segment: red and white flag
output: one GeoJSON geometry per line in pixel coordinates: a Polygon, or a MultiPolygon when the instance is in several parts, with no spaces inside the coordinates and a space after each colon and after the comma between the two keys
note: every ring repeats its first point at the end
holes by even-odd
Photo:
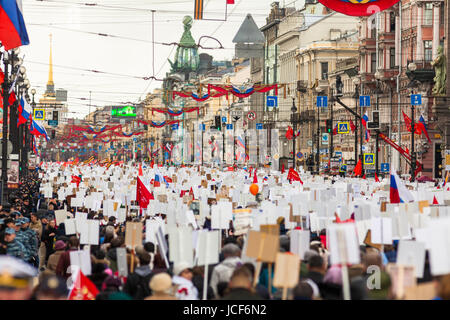
{"type": "Polygon", "coordinates": [[[68,300],[94,300],[99,292],[97,288],[94,283],[93,283],[79,270],[73,287],[69,294],[68,300]]]}

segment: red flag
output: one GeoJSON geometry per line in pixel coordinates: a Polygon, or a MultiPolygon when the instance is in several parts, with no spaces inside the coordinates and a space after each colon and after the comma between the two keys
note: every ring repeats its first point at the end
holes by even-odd
{"type": "Polygon", "coordinates": [[[235,0],[226,0],[227,2],[227,4],[235,4],[235,0]]]}
{"type": "Polygon", "coordinates": [[[139,205],[140,209],[144,208],[145,210],[148,206],[149,202],[153,196],[149,191],[145,185],[143,183],[139,177],[137,177],[136,199],[139,203],[139,205]]]}
{"type": "Polygon", "coordinates": [[[287,179],[290,180],[296,181],[300,181],[300,182],[303,186],[303,182],[300,177],[297,171],[296,171],[292,168],[289,169],[289,170],[287,179]]]}
{"type": "Polygon", "coordinates": [[[286,138],[289,140],[293,139],[293,135],[294,135],[293,129],[289,126],[287,131],[286,134],[286,138]]]}
{"type": "Polygon", "coordinates": [[[228,171],[234,171],[234,168],[231,166],[229,166],[228,169],[228,171]]]}
{"type": "Polygon", "coordinates": [[[152,158],[151,163],[151,167],[153,170],[154,165],[154,161],[152,158]]]}
{"type": "Polygon", "coordinates": [[[143,176],[142,164],[140,162],[139,166],[139,170],[138,174],[139,176],[143,176]]]}
{"type": "Polygon", "coordinates": [[[380,182],[380,181],[375,171],[375,182],[380,182]]]}
{"type": "Polygon", "coordinates": [[[338,126],[337,123],[333,130],[333,136],[338,134],[338,126]]]}
{"type": "Polygon", "coordinates": [[[352,120],[350,120],[350,126],[352,133],[354,133],[356,129],[356,127],[352,120]]]}
{"type": "Polygon", "coordinates": [[[282,164],[282,168],[281,173],[284,174],[285,172],[285,168],[284,164],[282,164]]]}
{"type": "Polygon", "coordinates": [[[439,205],[438,201],[437,200],[436,196],[434,196],[433,201],[433,203],[431,204],[435,205],[439,205]]]}
{"type": "Polygon", "coordinates": [[[15,101],[17,101],[17,99],[16,95],[14,91],[12,91],[9,96],[8,101],[8,102],[10,106],[14,104],[15,101]]]}
{"type": "Polygon", "coordinates": [[[74,286],[69,295],[68,300],[95,300],[95,298],[99,292],[97,288],[80,270],[77,276],[74,286]]]}
{"type": "Polygon", "coordinates": [[[364,181],[366,179],[366,175],[364,173],[363,177],[364,181]]]}
{"type": "Polygon", "coordinates": [[[190,197],[191,195],[194,201],[195,199],[192,187],[191,186],[189,193],[190,197]]]}
{"type": "Polygon", "coordinates": [[[406,146],[405,150],[408,155],[410,152],[408,148],[406,146]]]}
{"type": "Polygon", "coordinates": [[[81,183],[81,178],[77,176],[72,176],[71,175],[72,179],[71,183],[76,183],[77,185],[78,188],[79,186],[80,181],[81,183]]]}
{"type": "Polygon", "coordinates": [[[166,182],[171,183],[173,182],[173,180],[167,176],[164,176],[164,180],[165,178],[166,182]]]}
{"type": "Polygon", "coordinates": [[[257,184],[258,183],[257,174],[257,169],[255,169],[253,180],[253,184],[257,184]]]}
{"type": "Polygon", "coordinates": [[[361,176],[362,174],[362,163],[360,158],[357,164],[354,169],[353,174],[354,172],[355,176],[361,176]]]}

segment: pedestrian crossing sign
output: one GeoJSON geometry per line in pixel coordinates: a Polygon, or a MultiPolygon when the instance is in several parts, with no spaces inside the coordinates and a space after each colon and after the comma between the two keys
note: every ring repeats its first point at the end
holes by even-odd
{"type": "Polygon", "coordinates": [[[34,112],[34,120],[45,120],[45,109],[35,109],[34,112]]]}
{"type": "Polygon", "coordinates": [[[347,166],[348,165],[344,164],[340,166],[339,172],[345,173],[347,170],[347,166]]]}
{"type": "Polygon", "coordinates": [[[338,133],[340,134],[344,134],[349,133],[349,126],[350,128],[349,122],[339,122],[338,125],[338,133]]]}
{"type": "Polygon", "coordinates": [[[364,165],[371,165],[375,164],[375,154],[373,153],[365,153],[364,156],[364,165]]]}

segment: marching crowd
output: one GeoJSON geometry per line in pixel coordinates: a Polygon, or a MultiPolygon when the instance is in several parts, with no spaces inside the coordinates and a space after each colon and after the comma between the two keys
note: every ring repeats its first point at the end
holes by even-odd
{"type": "MultiPolygon", "coordinates": [[[[10,194],[7,204],[2,205],[0,211],[0,299],[21,299],[25,300],[68,299],[71,275],[70,268],[70,252],[83,249],[78,236],[66,236],[63,223],[56,225],[54,212],[66,205],[73,215],[76,211],[64,201],[58,201],[56,195],[46,200],[39,191],[38,172],[34,172],[20,184],[18,192],[10,194]]],[[[117,223],[116,217],[107,217],[99,212],[77,208],[88,214],[88,219],[100,220],[99,245],[89,245],[92,273],[87,277],[92,285],[89,290],[95,300],[195,300],[202,299],[205,276],[205,266],[190,267],[186,262],[171,263],[168,269],[157,244],[143,241],[133,252],[125,246],[125,223],[117,223]],[[128,277],[119,276],[117,248],[127,248],[128,277]]],[[[271,264],[263,263],[258,278],[254,281],[256,269],[254,263],[246,262],[241,258],[244,244],[243,237],[234,235],[232,224],[230,229],[223,232],[219,263],[208,267],[207,299],[238,300],[282,299],[282,290],[273,286],[273,270],[271,264]]],[[[319,235],[311,232],[310,249],[301,261],[299,283],[289,291],[287,299],[296,300],[343,300],[343,278],[340,265],[331,265],[323,230],[319,235]]],[[[397,240],[391,245],[386,245],[380,250],[369,245],[360,246],[360,264],[348,266],[351,300],[379,299],[395,299],[393,292],[393,280],[385,269],[387,263],[395,263],[397,254],[397,240]],[[381,271],[379,285],[373,289],[367,284],[371,273],[368,269],[377,266],[381,271]]],[[[450,275],[434,277],[430,273],[428,253],[427,253],[423,278],[417,279],[419,283],[432,283],[435,290],[434,299],[450,299],[450,275]]],[[[284,226],[284,218],[278,218],[280,252],[290,252],[290,232],[284,226]]],[[[146,217],[128,216],[125,221],[145,222],[146,217]]],[[[206,229],[212,229],[208,217],[202,227],[206,229]]],[[[166,215],[159,213],[163,220],[166,215]]]]}

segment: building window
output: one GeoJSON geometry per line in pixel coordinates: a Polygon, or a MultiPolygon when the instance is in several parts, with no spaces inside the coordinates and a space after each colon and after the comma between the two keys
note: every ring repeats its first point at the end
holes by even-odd
{"type": "Polygon", "coordinates": [[[328,62],[321,62],[321,80],[326,80],[328,77],[328,62]]]}
{"type": "Polygon", "coordinates": [[[376,72],[376,53],[371,53],[371,68],[370,72],[372,73],[376,72]]]}
{"type": "Polygon", "coordinates": [[[433,4],[431,3],[425,3],[424,10],[423,21],[423,25],[430,25],[432,24],[433,12],[433,4]]]}
{"type": "Polygon", "coordinates": [[[389,52],[390,56],[390,67],[391,69],[395,67],[395,47],[391,47],[389,52]]]}
{"type": "Polygon", "coordinates": [[[424,42],[424,57],[425,61],[431,61],[432,59],[432,40],[427,40],[425,41],[424,42]]]}
{"type": "Polygon", "coordinates": [[[371,29],[371,37],[372,39],[376,39],[376,29],[375,22],[370,25],[369,26],[371,29]]]}
{"type": "Polygon", "coordinates": [[[396,21],[395,14],[394,12],[390,12],[390,32],[395,32],[396,21]]]}

